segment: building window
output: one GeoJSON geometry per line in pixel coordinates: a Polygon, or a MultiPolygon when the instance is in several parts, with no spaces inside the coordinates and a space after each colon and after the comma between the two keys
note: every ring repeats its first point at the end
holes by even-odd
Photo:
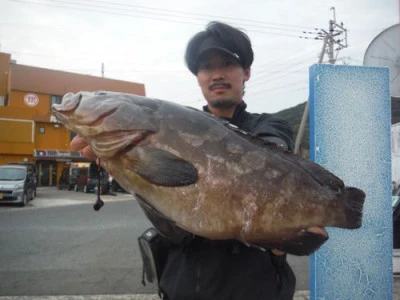
{"type": "Polygon", "coordinates": [[[51,98],[51,105],[56,104],[61,104],[62,100],[62,96],[58,95],[52,95],[51,98]]]}
{"type": "Polygon", "coordinates": [[[39,127],[39,134],[45,134],[45,128],[43,127],[39,127]]]}

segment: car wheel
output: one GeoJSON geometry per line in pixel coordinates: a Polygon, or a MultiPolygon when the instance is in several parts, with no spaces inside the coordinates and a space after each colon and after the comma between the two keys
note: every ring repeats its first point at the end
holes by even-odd
{"type": "Polygon", "coordinates": [[[89,191],[87,185],[84,185],[83,190],[84,193],[88,193],[89,191]]]}
{"type": "Polygon", "coordinates": [[[23,200],[21,204],[20,202],[20,207],[24,207],[27,203],[28,202],[27,199],[27,195],[25,192],[22,197],[23,197],[23,200]]]}

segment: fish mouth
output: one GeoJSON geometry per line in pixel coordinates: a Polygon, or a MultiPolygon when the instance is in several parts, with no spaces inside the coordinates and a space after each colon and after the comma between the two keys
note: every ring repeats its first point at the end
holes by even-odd
{"type": "Polygon", "coordinates": [[[104,158],[110,158],[116,155],[120,155],[129,151],[134,147],[148,143],[148,141],[153,133],[149,131],[145,130],[131,130],[127,131],[117,131],[101,133],[96,135],[92,137],[91,141],[91,145],[94,153],[99,157],[104,158]]]}
{"type": "MultiPolygon", "coordinates": [[[[68,125],[68,120],[74,113],[80,105],[83,97],[82,93],[77,94],[69,93],[64,96],[61,104],[53,104],[51,109],[53,114],[55,115],[57,119],[61,120],[65,125],[68,125]]],[[[103,120],[117,111],[118,107],[113,107],[96,116],[95,114],[93,118],[89,118],[82,116],[78,116],[72,117],[79,125],[90,126],[95,126],[100,125],[103,120]]]]}
{"type": "Polygon", "coordinates": [[[51,110],[52,114],[56,117],[56,119],[66,126],[68,129],[73,130],[69,125],[69,119],[74,112],[79,106],[81,102],[82,98],[82,97],[81,93],[76,95],[72,93],[68,93],[63,96],[62,101],[60,104],[54,104],[51,106],[51,110]]]}
{"type": "Polygon", "coordinates": [[[308,227],[304,229],[305,232],[318,235],[322,237],[324,237],[328,238],[328,234],[324,227],[311,226],[313,227],[308,227]]]}
{"type": "Polygon", "coordinates": [[[63,96],[62,103],[60,104],[53,104],[52,107],[52,112],[58,115],[69,114],[76,110],[80,103],[82,99],[82,94],[74,95],[76,94],[71,93],[67,93],[67,94],[63,96]]]}

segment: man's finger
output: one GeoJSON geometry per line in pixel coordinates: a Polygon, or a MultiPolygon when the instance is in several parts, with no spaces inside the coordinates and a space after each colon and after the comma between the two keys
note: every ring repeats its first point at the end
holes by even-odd
{"type": "Polygon", "coordinates": [[[77,136],[73,138],[73,139],[70,143],[70,148],[75,151],[79,151],[84,149],[84,148],[88,146],[88,143],[86,139],[82,137],[78,136],[77,136]]]}
{"type": "Polygon", "coordinates": [[[85,156],[87,158],[91,160],[96,161],[97,157],[96,156],[93,152],[91,148],[88,146],[87,146],[82,150],[83,156],[85,156]]]}
{"type": "Polygon", "coordinates": [[[274,255],[279,256],[283,255],[284,254],[286,253],[282,251],[277,249],[271,249],[271,251],[274,255]]]}

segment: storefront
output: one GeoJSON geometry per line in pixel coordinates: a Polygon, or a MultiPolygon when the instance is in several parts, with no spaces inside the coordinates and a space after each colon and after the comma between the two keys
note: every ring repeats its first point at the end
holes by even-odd
{"type": "Polygon", "coordinates": [[[60,177],[63,169],[65,166],[70,164],[73,162],[87,162],[88,160],[84,158],[81,152],[76,151],[54,150],[39,150],[35,149],[34,152],[35,163],[37,168],[38,176],[38,186],[57,186],[60,177]]]}

